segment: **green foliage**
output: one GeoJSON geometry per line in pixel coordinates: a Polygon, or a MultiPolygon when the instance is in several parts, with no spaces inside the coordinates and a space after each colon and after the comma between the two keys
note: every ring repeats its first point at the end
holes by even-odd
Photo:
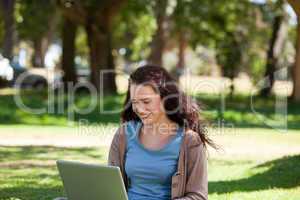
{"type": "MultiPolygon", "coordinates": [[[[247,72],[251,77],[254,82],[260,79],[265,66],[265,57],[269,39],[271,34],[271,29],[270,25],[277,14],[282,11],[278,7],[282,1],[267,1],[261,4],[257,4],[250,1],[228,0],[220,1],[200,0],[168,0],[167,15],[168,36],[167,39],[173,46],[177,46],[178,32],[180,31],[184,33],[188,41],[188,45],[194,49],[200,45],[210,49],[216,54],[218,63],[222,68],[223,74],[228,77],[233,77],[241,71],[247,72]]],[[[139,61],[147,58],[150,49],[149,46],[153,35],[157,29],[154,15],[155,11],[155,4],[161,2],[148,0],[128,0],[121,9],[119,15],[114,20],[112,31],[113,48],[118,49],[122,48],[126,49],[124,56],[126,60],[133,61],[139,61]]],[[[55,4],[56,0],[16,0],[15,16],[17,24],[18,37],[22,40],[32,41],[38,39],[47,32],[49,20],[56,9],[55,4]]],[[[85,7],[88,12],[92,12],[96,15],[111,2],[107,0],[103,1],[91,0],[84,1],[78,0],[79,4],[85,7]]],[[[88,56],[88,50],[86,38],[83,28],[80,28],[76,40],[77,54],[85,60],[88,56]]],[[[289,40],[295,44],[296,36],[295,27],[289,27],[289,40]]],[[[0,17],[0,39],[3,35],[3,19],[0,17]]]]}
{"type": "Polygon", "coordinates": [[[210,46],[214,37],[211,36],[215,35],[214,27],[210,24],[209,16],[209,12],[212,10],[211,7],[213,3],[207,0],[199,1],[194,1],[178,0],[175,7],[174,11],[171,16],[172,22],[173,20],[174,27],[172,35],[176,36],[177,32],[183,30],[189,37],[190,44],[194,49],[199,44],[210,46]]]}
{"type": "Polygon", "coordinates": [[[154,19],[149,15],[144,15],[140,17],[139,20],[136,20],[136,25],[135,23],[136,29],[136,36],[129,47],[132,51],[132,54],[131,59],[134,60],[141,60],[141,56],[146,55],[147,55],[147,51],[143,51],[147,48],[147,45],[151,42],[152,36],[156,28],[156,25],[154,19]]]}
{"type": "Polygon", "coordinates": [[[248,47],[249,36],[250,32],[250,27],[252,22],[249,19],[249,14],[251,14],[251,4],[247,2],[242,2],[230,1],[225,5],[216,5],[218,10],[221,12],[214,12],[212,18],[216,17],[220,20],[222,17],[222,22],[218,24],[218,21],[214,22],[218,28],[218,31],[222,31],[221,37],[217,37],[216,42],[216,49],[217,59],[218,63],[222,66],[223,75],[232,78],[234,78],[241,68],[243,56],[245,52],[248,47]]]}
{"type": "MultiPolygon", "coordinates": [[[[263,77],[265,72],[267,51],[269,47],[270,40],[272,33],[272,26],[274,22],[275,17],[279,15],[283,16],[288,15],[284,9],[284,1],[279,0],[277,1],[267,1],[263,4],[256,5],[257,9],[257,13],[260,15],[261,19],[259,20],[256,19],[257,23],[250,27],[251,28],[250,37],[248,38],[248,42],[250,45],[246,52],[247,57],[246,70],[255,84],[263,77]]],[[[287,57],[291,55],[291,51],[287,51],[293,49],[288,49],[286,44],[290,43],[295,44],[295,34],[295,30],[296,29],[292,30],[292,26],[289,25],[288,31],[288,36],[285,40],[285,44],[279,56],[279,62],[280,64],[276,67],[281,67],[280,65],[284,66],[288,66],[287,57]]],[[[283,23],[288,23],[284,21],[283,23]]]]}
{"type": "Polygon", "coordinates": [[[257,54],[255,53],[248,55],[249,60],[248,62],[250,71],[249,74],[253,83],[255,84],[263,77],[265,69],[265,66],[266,60],[257,54]]]}
{"type": "Polygon", "coordinates": [[[114,48],[126,48],[126,53],[125,55],[126,59],[133,61],[138,61],[146,58],[149,52],[148,48],[152,38],[152,36],[155,32],[156,28],[155,17],[154,19],[152,7],[150,1],[134,0],[129,0],[127,4],[122,8],[120,15],[116,19],[114,25],[113,31],[114,39],[114,48]]]}
{"type": "Polygon", "coordinates": [[[46,33],[49,28],[48,26],[50,18],[54,13],[56,8],[55,1],[53,0],[21,0],[16,2],[16,18],[18,34],[19,34],[20,38],[30,40],[35,40],[41,37],[46,33]]]}
{"type": "Polygon", "coordinates": [[[252,80],[256,81],[261,77],[264,70],[264,61],[270,35],[271,31],[270,23],[274,17],[278,3],[270,2],[263,4],[258,4],[247,1],[232,0],[218,1],[208,1],[210,0],[196,1],[178,0],[172,16],[173,29],[172,36],[175,37],[178,31],[183,31],[187,36],[190,46],[195,49],[199,44],[215,51],[218,64],[220,65],[224,76],[232,78],[236,76],[241,71],[247,72],[250,76],[254,76],[252,80]]]}
{"type": "Polygon", "coordinates": [[[243,2],[235,0],[217,1],[210,1],[206,0],[202,1],[192,1],[178,0],[172,17],[174,20],[174,31],[181,29],[185,30],[190,36],[190,40],[195,48],[197,44],[201,44],[207,46],[215,47],[217,42],[222,41],[227,36],[226,33],[235,31],[238,23],[242,18],[241,14],[245,15],[245,11],[247,8],[247,2],[243,2]]]}
{"type": "Polygon", "coordinates": [[[290,26],[288,31],[288,35],[291,42],[292,41],[293,44],[296,44],[297,33],[296,29],[296,25],[292,25],[294,26],[290,26]]]}

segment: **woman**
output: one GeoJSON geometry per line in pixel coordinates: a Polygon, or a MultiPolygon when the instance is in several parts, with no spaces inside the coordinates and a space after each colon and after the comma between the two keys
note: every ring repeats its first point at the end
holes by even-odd
{"type": "Polygon", "coordinates": [[[118,129],[114,136],[110,148],[108,161],[109,165],[119,166],[123,177],[129,200],[167,200],[171,199],[192,200],[206,200],[208,196],[207,166],[206,149],[207,145],[215,146],[212,141],[206,135],[204,124],[199,118],[199,106],[193,101],[191,97],[185,95],[177,86],[175,81],[163,67],[145,65],[139,68],[130,75],[128,89],[123,111],[121,115],[122,124],[118,129]]]}

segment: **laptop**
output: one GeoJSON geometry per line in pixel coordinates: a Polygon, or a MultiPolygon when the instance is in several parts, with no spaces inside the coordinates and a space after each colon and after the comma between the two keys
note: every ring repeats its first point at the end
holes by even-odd
{"type": "Polygon", "coordinates": [[[68,200],[128,200],[126,191],[125,187],[119,167],[115,166],[100,165],[92,164],[86,164],[78,162],[72,161],[58,160],[57,165],[64,187],[68,200]]]}

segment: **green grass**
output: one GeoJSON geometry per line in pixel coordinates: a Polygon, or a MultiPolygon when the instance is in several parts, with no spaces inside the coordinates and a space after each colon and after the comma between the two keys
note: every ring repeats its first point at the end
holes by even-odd
{"type": "Polygon", "coordinates": [[[55,197],[64,195],[64,191],[54,162],[58,159],[79,160],[83,162],[102,163],[106,161],[107,151],[106,149],[86,148],[61,148],[49,146],[38,147],[26,146],[9,147],[3,146],[0,149],[0,199],[2,200],[15,199],[30,200],[28,199],[41,200],[53,199],[55,197]]]}
{"type": "MultiPolygon", "coordinates": [[[[107,149],[83,148],[61,148],[48,146],[38,147],[28,147],[23,146],[19,147],[0,147],[1,164],[0,173],[0,200],[16,199],[29,200],[29,199],[38,200],[49,200],[55,197],[65,195],[55,165],[55,160],[60,159],[66,159],[79,160],[84,162],[99,163],[106,163],[107,155],[107,149]]],[[[243,159],[231,159],[230,161],[219,158],[210,158],[209,163],[209,198],[222,200],[225,199],[252,199],[250,200],[263,199],[298,200],[300,197],[300,154],[295,156],[284,157],[260,163],[255,160],[243,159]]]]}
{"type": "MultiPolygon", "coordinates": [[[[214,140],[224,148],[225,152],[218,153],[210,150],[209,165],[209,200],[255,200],[259,199],[286,200],[300,200],[300,194],[300,106],[294,102],[288,102],[288,132],[280,133],[273,129],[269,129],[265,122],[277,118],[274,114],[274,97],[267,99],[255,98],[253,108],[266,118],[261,120],[252,112],[250,104],[250,96],[235,96],[231,99],[226,98],[225,105],[225,112],[220,113],[220,97],[212,95],[199,94],[195,97],[201,100],[205,106],[203,115],[213,122],[223,119],[225,123],[233,124],[232,128],[226,129],[222,132],[217,132],[221,129],[210,130],[214,140]]],[[[63,188],[54,162],[59,159],[77,160],[94,163],[106,163],[108,147],[90,148],[70,148],[50,146],[0,146],[0,200],[49,200],[59,196],[64,196],[63,188]]],[[[49,103],[54,105],[55,109],[54,113],[32,114],[21,109],[16,105],[12,94],[0,94],[0,139],[10,136],[22,138],[42,136],[46,138],[57,138],[61,135],[68,136],[71,141],[76,132],[76,126],[72,127],[67,126],[68,122],[67,112],[72,106],[68,106],[67,96],[47,102],[47,93],[41,92],[26,91],[22,96],[23,103],[32,108],[48,107],[49,103]],[[62,112],[57,112],[58,105],[66,105],[62,112]]],[[[106,125],[110,123],[117,127],[119,120],[119,113],[111,114],[100,114],[100,102],[97,107],[87,114],[75,114],[72,120],[76,122],[80,119],[85,119],[92,123],[106,125]]],[[[125,94],[105,97],[103,104],[105,109],[110,108],[121,109],[125,94]]],[[[90,96],[82,93],[75,96],[75,105],[83,109],[89,104],[90,96]]]]}
{"type": "MultiPolygon", "coordinates": [[[[293,130],[285,134],[281,134],[273,130],[260,128],[254,129],[239,128],[235,133],[229,133],[221,135],[214,135],[213,138],[222,147],[225,152],[219,152],[210,150],[208,171],[209,177],[209,199],[222,200],[244,199],[253,200],[261,199],[300,200],[300,136],[299,131],[293,130]]],[[[56,160],[60,159],[75,160],[92,163],[106,163],[108,154],[108,146],[96,148],[71,148],[48,146],[0,146],[0,200],[14,199],[29,200],[49,200],[55,197],[65,195],[55,164],[56,160]]],[[[72,129],[64,127],[55,127],[55,132],[71,136],[72,129]]],[[[48,132],[43,132],[51,138],[51,127],[35,126],[36,132],[48,129],[48,132]]],[[[28,127],[22,124],[17,131],[20,136],[34,133],[26,133],[28,127]]],[[[10,127],[0,127],[0,131],[11,131],[10,127]]]]}
{"type": "Polygon", "coordinates": [[[228,162],[221,160],[212,160],[209,167],[214,168],[210,172],[212,179],[209,183],[209,190],[211,198],[210,199],[273,199],[284,199],[295,200],[300,198],[300,176],[299,172],[300,168],[300,154],[298,155],[284,157],[265,162],[261,164],[257,164],[255,160],[235,160],[228,162]],[[219,170],[223,173],[218,172],[219,170]]]}
{"type": "Polygon", "coordinates": [[[96,122],[105,124],[108,123],[118,123],[120,112],[118,112],[111,114],[104,114],[100,112],[101,106],[106,110],[116,110],[120,109],[125,95],[106,96],[102,102],[99,97],[96,97],[98,102],[96,106],[89,112],[85,114],[77,113],[74,109],[84,110],[89,106],[92,98],[89,94],[82,92],[75,96],[73,103],[67,95],[60,96],[56,96],[51,99],[46,92],[23,91],[20,97],[21,103],[32,110],[41,109],[46,109],[45,112],[36,114],[22,108],[17,104],[13,94],[4,95],[0,95],[0,124],[17,124],[40,125],[44,125],[67,126],[69,121],[73,121],[77,122],[81,119],[85,119],[92,123],[96,122]]]}
{"type": "MultiPolygon", "coordinates": [[[[88,107],[92,97],[86,93],[80,93],[75,95],[74,104],[70,104],[67,96],[55,96],[53,100],[48,100],[48,96],[46,92],[24,91],[21,96],[22,101],[28,108],[49,108],[49,105],[53,105],[53,112],[48,110],[44,113],[40,114],[32,114],[18,107],[15,102],[13,94],[0,95],[0,124],[19,124],[42,125],[46,125],[67,126],[69,121],[77,123],[80,119],[84,119],[91,123],[119,123],[120,112],[125,98],[125,94],[110,96],[105,97],[102,102],[98,97],[98,102],[95,108],[84,115],[74,111],[74,116],[68,114],[73,113],[72,110],[75,106],[81,110],[88,107]],[[112,114],[105,114],[100,112],[101,104],[103,109],[108,110],[117,110],[112,114]],[[63,110],[57,110],[61,106],[63,110]]],[[[203,103],[204,110],[202,114],[206,118],[212,122],[217,122],[222,120],[227,124],[232,124],[236,127],[259,127],[266,128],[271,127],[285,128],[284,114],[275,115],[275,106],[276,102],[275,97],[265,98],[253,97],[253,104],[251,104],[251,97],[241,95],[237,95],[232,98],[225,97],[224,112],[221,112],[221,98],[217,95],[198,94],[194,97],[203,103]]],[[[288,101],[287,116],[287,125],[289,129],[300,129],[300,108],[299,103],[288,101]]]]}

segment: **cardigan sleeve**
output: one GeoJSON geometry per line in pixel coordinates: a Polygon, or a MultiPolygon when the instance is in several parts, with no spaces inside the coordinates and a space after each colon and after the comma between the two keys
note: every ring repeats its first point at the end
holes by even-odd
{"type": "Polygon", "coordinates": [[[179,198],[174,198],[177,200],[207,200],[208,198],[208,190],[207,169],[207,161],[206,150],[200,138],[196,139],[201,143],[197,145],[192,145],[188,147],[187,164],[187,177],[185,190],[185,194],[184,196],[179,198]]]}
{"type": "Polygon", "coordinates": [[[120,132],[120,128],[118,128],[118,129],[114,135],[109,149],[108,161],[108,165],[115,166],[119,166],[120,168],[120,164],[119,145],[120,132]]]}

